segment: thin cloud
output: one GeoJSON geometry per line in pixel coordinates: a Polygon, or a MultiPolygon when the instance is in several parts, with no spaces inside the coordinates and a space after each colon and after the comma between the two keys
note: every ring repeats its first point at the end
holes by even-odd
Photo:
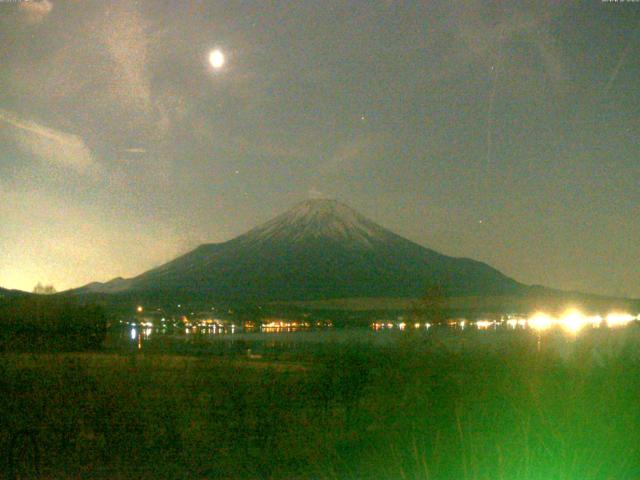
{"type": "Polygon", "coordinates": [[[106,50],[109,60],[109,77],[105,79],[106,87],[103,93],[109,102],[115,100],[119,106],[133,115],[129,115],[129,121],[133,121],[135,128],[142,129],[157,141],[163,139],[172,126],[174,116],[183,114],[185,109],[184,100],[180,94],[165,91],[161,94],[153,89],[149,67],[154,48],[161,40],[165,32],[154,27],[153,23],[141,11],[137,3],[126,0],[107,2],[104,14],[91,27],[95,32],[95,37],[106,50]]]}
{"type": "MultiPolygon", "coordinates": [[[[556,42],[550,26],[550,17],[525,8],[516,8],[502,13],[498,18],[490,20],[491,16],[486,2],[475,0],[467,2],[453,3],[448,15],[443,21],[434,26],[435,34],[427,38],[450,35],[451,39],[447,42],[449,53],[440,68],[429,75],[430,82],[437,82],[456,75],[470,63],[480,62],[489,67],[499,61],[500,51],[515,41],[526,43],[537,55],[545,74],[555,88],[561,90],[566,87],[567,77],[563,63],[561,51],[556,42]]],[[[424,49],[433,47],[429,40],[419,39],[414,43],[424,49]]],[[[510,77],[509,66],[505,62],[503,66],[505,77],[510,77]]],[[[520,63],[510,68],[522,69],[523,65],[520,63]]]]}
{"type": "Polygon", "coordinates": [[[112,93],[119,98],[125,100],[127,104],[140,111],[147,112],[151,111],[151,88],[149,75],[147,69],[150,39],[147,33],[149,26],[140,14],[135,4],[122,1],[109,6],[107,12],[110,19],[97,32],[98,38],[106,48],[113,62],[114,67],[112,89],[112,93]]]}
{"type": "Polygon", "coordinates": [[[309,199],[325,199],[329,198],[328,195],[312,186],[309,190],[308,189],[307,195],[309,199]]]}
{"type": "Polygon", "coordinates": [[[628,55],[632,48],[633,43],[637,34],[640,30],[640,24],[639,22],[636,28],[635,28],[620,57],[614,68],[609,76],[608,80],[604,88],[604,94],[607,95],[608,94],[616,79],[628,55]]]}
{"type": "Polygon", "coordinates": [[[23,1],[19,3],[18,8],[23,13],[25,20],[29,23],[39,23],[53,10],[53,4],[48,0],[42,0],[40,1],[23,1]]]}
{"type": "Polygon", "coordinates": [[[46,161],[76,170],[81,173],[86,173],[97,166],[90,150],[81,138],[75,135],[47,127],[30,120],[24,119],[14,113],[0,108],[0,121],[13,127],[13,136],[22,149],[46,161]]]}
{"type": "Polygon", "coordinates": [[[355,170],[364,168],[380,150],[384,142],[385,135],[378,132],[377,134],[363,135],[338,146],[330,157],[323,163],[319,166],[318,173],[322,175],[332,175],[349,173],[353,173],[355,170]]]}

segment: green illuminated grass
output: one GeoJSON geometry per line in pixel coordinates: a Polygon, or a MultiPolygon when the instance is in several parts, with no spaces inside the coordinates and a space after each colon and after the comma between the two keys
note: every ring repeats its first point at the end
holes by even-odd
{"type": "MultiPolygon", "coordinates": [[[[640,479],[640,455],[636,447],[640,433],[640,361],[637,353],[640,333],[634,328],[588,332],[574,342],[550,335],[538,350],[536,339],[525,332],[506,332],[489,342],[482,332],[470,332],[451,342],[443,338],[406,335],[385,346],[355,343],[297,346],[252,345],[254,352],[262,352],[264,358],[250,361],[240,350],[213,344],[184,344],[178,356],[172,344],[149,345],[149,353],[141,354],[116,348],[101,353],[5,354],[0,358],[0,391],[6,392],[0,405],[0,440],[6,461],[13,444],[14,473],[23,478],[186,478],[469,479],[640,479]]],[[[11,466],[6,462],[2,466],[7,477],[11,466]]]]}

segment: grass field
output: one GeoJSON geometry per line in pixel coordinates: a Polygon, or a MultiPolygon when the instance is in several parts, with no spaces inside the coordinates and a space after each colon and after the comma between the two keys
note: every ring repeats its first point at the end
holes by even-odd
{"type": "Polygon", "coordinates": [[[526,332],[507,332],[490,342],[483,332],[469,332],[453,343],[442,342],[437,336],[404,335],[384,345],[361,343],[321,343],[293,350],[281,347],[264,348],[262,358],[250,359],[240,350],[195,342],[176,349],[171,343],[157,344],[144,353],[113,347],[98,353],[4,353],[0,359],[0,440],[5,478],[187,479],[222,478],[327,479],[640,479],[640,387],[639,328],[632,326],[625,329],[588,331],[574,340],[550,337],[538,347],[537,338],[526,332]]]}

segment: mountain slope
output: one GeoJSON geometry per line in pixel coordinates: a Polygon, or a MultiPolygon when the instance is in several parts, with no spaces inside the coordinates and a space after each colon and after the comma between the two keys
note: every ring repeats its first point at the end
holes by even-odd
{"type": "Polygon", "coordinates": [[[486,264],[469,259],[445,256],[401,237],[369,220],[345,205],[333,200],[309,200],[262,225],[232,240],[217,244],[206,244],[168,263],[128,280],[118,279],[106,284],[90,284],[82,289],[88,292],[152,292],[169,296],[202,296],[213,299],[279,300],[306,300],[355,297],[419,297],[430,285],[439,284],[453,295],[514,294],[525,287],[486,264]]]}
{"type": "Polygon", "coordinates": [[[14,290],[6,289],[0,287],[0,301],[3,300],[13,298],[15,297],[26,296],[30,295],[30,293],[18,290],[14,290]]]}

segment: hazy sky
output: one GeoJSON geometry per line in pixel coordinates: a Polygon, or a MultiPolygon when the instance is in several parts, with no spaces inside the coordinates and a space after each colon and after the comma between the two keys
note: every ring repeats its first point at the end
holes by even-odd
{"type": "Polygon", "coordinates": [[[225,241],[312,195],[338,198],[379,223],[412,240],[446,254],[481,259],[522,282],[608,294],[640,296],[640,2],[338,1],[71,1],[47,0],[38,2],[0,2],[0,286],[30,290],[39,281],[63,289],[93,281],[138,274],[204,242],[225,241]],[[225,55],[225,66],[216,70],[208,62],[209,51],[217,48],[225,55]]]}

